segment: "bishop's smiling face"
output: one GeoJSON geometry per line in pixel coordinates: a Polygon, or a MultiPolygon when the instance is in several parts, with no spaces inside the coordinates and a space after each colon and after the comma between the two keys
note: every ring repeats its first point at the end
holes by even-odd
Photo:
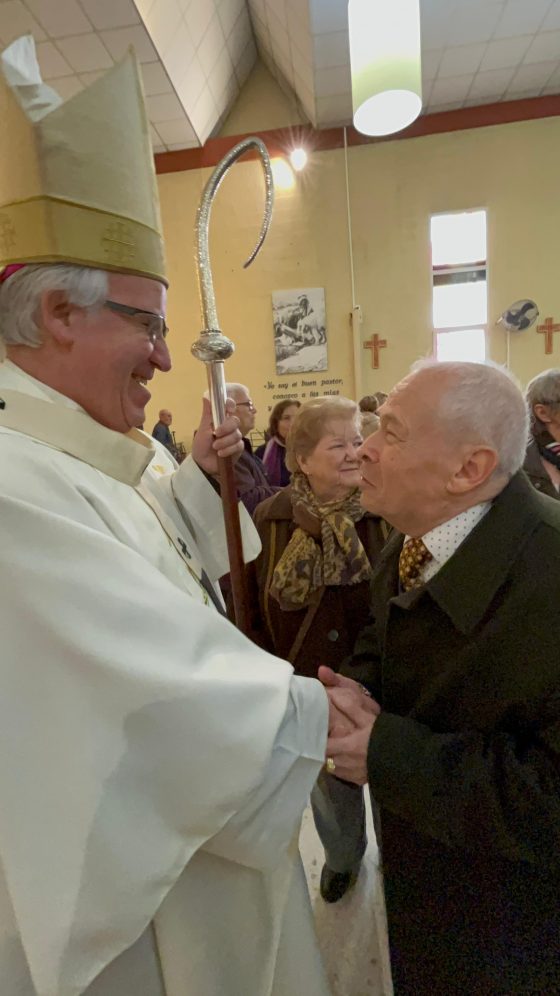
{"type": "MultiPolygon", "coordinates": [[[[145,408],[151,397],[148,385],[157,369],[166,372],[172,367],[167,344],[162,338],[152,343],[142,316],[132,317],[103,307],[92,313],[82,313],[75,321],[72,364],[72,397],[95,419],[107,427],[119,432],[125,432],[144,423],[145,408]]],[[[109,274],[108,300],[159,315],[165,315],[166,288],[156,280],[127,274],[109,274]]]]}

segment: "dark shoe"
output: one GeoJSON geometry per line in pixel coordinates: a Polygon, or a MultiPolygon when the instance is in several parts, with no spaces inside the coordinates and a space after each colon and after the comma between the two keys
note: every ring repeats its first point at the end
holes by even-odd
{"type": "Polygon", "coordinates": [[[355,883],[358,876],[358,872],[348,872],[340,873],[332,870],[325,864],[322,869],[320,883],[320,893],[324,901],[328,903],[337,903],[355,883]]]}

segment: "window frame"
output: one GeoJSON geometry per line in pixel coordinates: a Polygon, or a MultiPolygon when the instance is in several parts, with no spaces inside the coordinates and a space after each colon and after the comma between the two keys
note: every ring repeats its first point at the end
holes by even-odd
{"type": "Polygon", "coordinates": [[[489,284],[488,261],[488,230],[489,212],[487,207],[476,206],[465,209],[458,209],[451,211],[439,211],[430,215],[430,252],[431,302],[432,346],[432,357],[438,362],[438,336],[451,332],[470,331],[482,331],[484,335],[484,363],[489,360],[488,320],[484,323],[467,323],[457,326],[448,326],[436,327],[434,321],[434,279],[436,275],[444,274],[467,273],[483,270],[486,283],[486,311],[488,316],[488,296],[489,284]],[[457,264],[440,264],[434,265],[432,259],[432,241],[431,224],[433,218],[441,216],[463,215],[478,212],[484,212],[486,225],[486,259],[457,264]]]}

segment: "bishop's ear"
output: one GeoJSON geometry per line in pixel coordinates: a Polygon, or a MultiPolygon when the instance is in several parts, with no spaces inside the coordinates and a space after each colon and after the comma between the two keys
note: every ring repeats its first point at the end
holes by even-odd
{"type": "Polygon", "coordinates": [[[39,322],[41,329],[62,346],[71,346],[75,339],[75,322],[78,316],[79,309],[69,301],[67,292],[63,290],[47,290],[41,296],[39,322]]]}
{"type": "Polygon", "coordinates": [[[498,465],[498,456],[495,450],[490,447],[482,446],[467,450],[465,454],[462,464],[453,474],[448,484],[449,492],[456,495],[466,494],[484,485],[489,479],[498,465]]]}

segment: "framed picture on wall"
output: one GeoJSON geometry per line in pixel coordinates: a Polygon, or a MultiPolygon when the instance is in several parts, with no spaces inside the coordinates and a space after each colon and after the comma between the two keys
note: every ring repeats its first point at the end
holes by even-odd
{"type": "Polygon", "coordinates": [[[323,371],[327,369],[327,340],[325,298],[324,288],[293,289],[272,292],[272,304],[276,367],[276,374],[280,375],[316,371],[323,371]]]}

